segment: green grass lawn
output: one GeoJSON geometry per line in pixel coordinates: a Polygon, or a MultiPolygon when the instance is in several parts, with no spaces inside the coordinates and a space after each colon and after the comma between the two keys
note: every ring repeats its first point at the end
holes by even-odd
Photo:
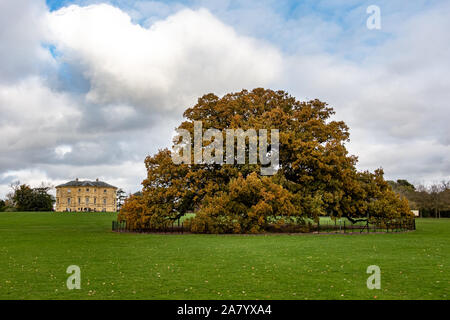
{"type": "Polygon", "coordinates": [[[417,231],[405,233],[350,235],[263,235],[251,236],[229,235],[168,235],[111,233],[111,221],[115,219],[115,214],[106,213],[0,213],[0,299],[445,299],[449,299],[450,231],[450,219],[418,219],[417,231]],[[66,267],[77,264],[81,269],[81,290],[68,290],[66,286],[66,267]],[[381,269],[381,290],[369,290],[366,286],[368,265],[378,265],[381,269]]]}

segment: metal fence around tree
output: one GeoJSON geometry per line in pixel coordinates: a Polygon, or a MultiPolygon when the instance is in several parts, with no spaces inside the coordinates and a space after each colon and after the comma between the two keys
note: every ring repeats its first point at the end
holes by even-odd
{"type": "Polygon", "coordinates": [[[126,232],[149,233],[180,233],[182,234],[187,231],[183,223],[178,220],[174,221],[163,226],[153,226],[149,224],[145,225],[146,226],[136,228],[129,224],[125,221],[112,221],[112,231],[119,232],[126,232]]]}
{"type": "Polygon", "coordinates": [[[357,233],[379,233],[400,232],[416,230],[415,220],[413,219],[402,221],[382,221],[374,222],[364,221],[353,223],[346,219],[337,220],[320,221],[313,225],[311,229],[318,233],[344,233],[342,234],[350,233],[348,234],[357,233]]]}
{"type": "MultiPolygon", "coordinates": [[[[324,219],[316,222],[311,221],[301,224],[272,224],[267,227],[265,233],[304,233],[327,234],[351,234],[374,233],[379,233],[402,232],[416,230],[415,219],[411,219],[402,221],[378,221],[374,222],[364,221],[359,221],[354,223],[346,219],[324,219]]],[[[153,226],[149,224],[136,228],[124,221],[112,221],[112,231],[119,232],[154,233],[177,233],[181,234],[190,232],[190,227],[179,220],[175,220],[162,226],[153,226]]],[[[209,228],[205,223],[204,232],[198,233],[208,233],[209,228]]]]}

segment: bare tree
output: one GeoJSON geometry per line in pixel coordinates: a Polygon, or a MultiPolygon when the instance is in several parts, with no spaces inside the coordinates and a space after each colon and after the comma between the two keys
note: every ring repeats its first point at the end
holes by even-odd
{"type": "Polygon", "coordinates": [[[450,189],[450,181],[442,181],[439,183],[434,183],[428,187],[427,192],[429,195],[430,200],[431,208],[434,212],[436,218],[440,218],[441,214],[441,211],[445,210],[450,208],[450,201],[449,197],[450,189]]]}
{"type": "Polygon", "coordinates": [[[9,186],[11,190],[10,192],[6,194],[6,205],[11,207],[15,207],[15,203],[14,198],[15,193],[20,187],[20,181],[18,180],[10,183],[9,186]]]}
{"type": "Polygon", "coordinates": [[[124,189],[118,189],[116,193],[117,197],[117,209],[119,212],[121,208],[124,203],[125,199],[126,199],[126,195],[125,191],[122,190],[124,189]]]}
{"type": "MultiPolygon", "coordinates": [[[[448,181],[443,180],[442,182],[441,180],[441,188],[440,201],[442,206],[442,210],[450,210],[450,180],[448,181]]],[[[439,213],[439,218],[440,216],[440,211],[439,213]]]]}

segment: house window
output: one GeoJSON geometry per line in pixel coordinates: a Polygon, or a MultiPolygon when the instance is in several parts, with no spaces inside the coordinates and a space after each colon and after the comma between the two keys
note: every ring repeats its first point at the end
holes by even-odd
{"type": "Polygon", "coordinates": [[[86,204],[89,204],[89,197],[86,197],[86,204]]]}
{"type": "Polygon", "coordinates": [[[71,189],[67,189],[67,192],[70,193],[71,193],[71,189]]]}
{"type": "Polygon", "coordinates": [[[81,204],[81,199],[82,198],[78,197],[78,204],[81,204]]]}
{"type": "Polygon", "coordinates": [[[106,205],[106,201],[107,201],[105,197],[103,200],[103,204],[106,205]]]}
{"type": "Polygon", "coordinates": [[[87,187],[86,192],[89,192],[89,188],[88,189],[87,187]]]}
{"type": "Polygon", "coordinates": [[[67,198],[67,202],[69,206],[71,202],[71,198],[67,198]]]}
{"type": "Polygon", "coordinates": [[[80,189],[79,187],[78,192],[81,192],[81,188],[80,189]]]}
{"type": "Polygon", "coordinates": [[[108,191],[105,189],[104,192],[105,193],[108,191]]]}

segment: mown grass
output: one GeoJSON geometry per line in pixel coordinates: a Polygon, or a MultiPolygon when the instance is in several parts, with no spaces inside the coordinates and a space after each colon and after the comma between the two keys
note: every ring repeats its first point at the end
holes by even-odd
{"type": "Polygon", "coordinates": [[[0,299],[449,299],[450,280],[448,271],[450,262],[450,219],[417,219],[417,231],[405,233],[351,235],[259,235],[255,236],[233,235],[175,235],[111,233],[111,221],[116,219],[116,215],[111,213],[31,213],[0,213],[0,299]],[[66,286],[66,267],[77,264],[81,269],[81,290],[68,290],[66,286]],[[366,285],[368,265],[378,265],[381,269],[381,290],[369,290],[366,285]]]}

